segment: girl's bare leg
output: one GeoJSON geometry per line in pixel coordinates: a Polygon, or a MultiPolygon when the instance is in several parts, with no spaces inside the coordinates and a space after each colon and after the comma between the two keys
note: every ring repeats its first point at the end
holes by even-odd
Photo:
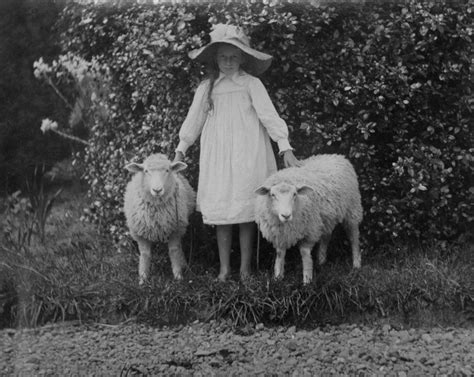
{"type": "Polygon", "coordinates": [[[232,241],[232,225],[217,225],[216,228],[217,241],[218,245],[220,264],[220,271],[218,276],[218,280],[222,281],[226,281],[230,274],[230,256],[232,241]]]}
{"type": "Polygon", "coordinates": [[[254,222],[248,222],[239,224],[239,237],[241,257],[240,273],[240,277],[244,279],[250,276],[251,272],[251,263],[253,251],[254,240],[256,231],[254,222]]]}

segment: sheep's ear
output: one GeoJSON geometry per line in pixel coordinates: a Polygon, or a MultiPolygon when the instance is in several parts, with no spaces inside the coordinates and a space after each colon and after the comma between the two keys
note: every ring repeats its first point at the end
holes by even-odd
{"type": "Polygon", "coordinates": [[[183,170],[187,168],[188,165],[185,163],[180,161],[176,161],[171,164],[171,170],[175,172],[178,172],[183,170]]]}
{"type": "Polygon", "coordinates": [[[136,173],[142,171],[143,171],[143,164],[137,163],[130,163],[125,166],[125,169],[131,172],[136,173]]]}
{"type": "Polygon", "coordinates": [[[302,186],[297,187],[297,193],[300,195],[307,195],[315,190],[311,187],[306,185],[302,185],[302,186]]]}
{"type": "Polygon", "coordinates": [[[270,188],[265,186],[260,186],[262,187],[257,188],[255,191],[256,194],[261,195],[266,195],[270,192],[270,188]]]}

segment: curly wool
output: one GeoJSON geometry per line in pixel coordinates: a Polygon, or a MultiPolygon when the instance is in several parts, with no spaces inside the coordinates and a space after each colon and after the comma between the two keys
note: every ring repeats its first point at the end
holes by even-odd
{"type": "Polygon", "coordinates": [[[128,227],[132,237],[140,237],[153,242],[164,242],[168,241],[170,235],[175,232],[181,237],[186,231],[190,214],[194,211],[196,194],[187,180],[180,173],[174,173],[169,177],[173,177],[174,181],[169,192],[165,193],[164,197],[153,197],[146,188],[144,181],[146,178],[144,173],[138,172],[132,178],[126,187],[124,203],[124,211],[126,218],[128,227]]]}
{"type": "Polygon", "coordinates": [[[335,154],[313,156],[305,160],[301,168],[289,168],[281,170],[266,179],[263,186],[270,187],[280,182],[284,182],[298,186],[305,185],[312,187],[312,191],[306,195],[297,195],[292,221],[284,223],[280,222],[278,218],[271,210],[271,198],[267,195],[258,195],[256,201],[256,221],[263,236],[273,244],[275,248],[287,249],[295,245],[299,241],[304,239],[311,242],[318,242],[322,235],[330,235],[337,224],[349,219],[359,223],[363,216],[359,188],[356,174],[352,165],[344,156],[335,154]]]}

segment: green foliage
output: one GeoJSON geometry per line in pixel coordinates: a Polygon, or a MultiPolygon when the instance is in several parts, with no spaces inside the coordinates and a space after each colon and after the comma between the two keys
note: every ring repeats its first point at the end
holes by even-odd
{"type": "Polygon", "coordinates": [[[47,220],[51,213],[52,207],[59,194],[64,190],[61,188],[56,191],[51,195],[45,191],[44,179],[43,181],[45,167],[43,166],[42,171],[35,170],[33,184],[28,184],[28,194],[32,210],[34,215],[33,217],[36,227],[36,231],[41,241],[44,242],[45,236],[45,229],[47,220]]]}
{"type": "Polygon", "coordinates": [[[15,251],[17,253],[23,254],[28,253],[34,237],[37,237],[42,244],[45,240],[45,234],[46,224],[51,214],[52,208],[57,198],[61,193],[63,189],[61,188],[57,190],[52,194],[46,191],[43,178],[44,171],[39,172],[35,171],[35,176],[32,184],[27,184],[28,190],[27,197],[22,197],[20,190],[6,197],[3,202],[4,210],[3,208],[2,229],[0,232],[0,239],[5,247],[15,251]]]}
{"type": "Polygon", "coordinates": [[[107,68],[98,63],[96,59],[89,61],[70,53],[58,57],[49,64],[41,57],[33,63],[35,77],[45,82],[59,97],[70,112],[68,123],[62,127],[63,131],[57,131],[58,124],[48,119],[43,120],[41,129],[44,133],[52,131],[68,139],[87,145],[89,144],[80,137],[87,138],[88,130],[87,126],[96,122],[105,122],[108,116],[107,109],[103,103],[109,92],[109,75],[107,68]]]}
{"type": "MultiPolygon", "coordinates": [[[[162,152],[171,156],[178,140],[177,134],[189,107],[194,90],[203,75],[202,68],[187,58],[187,52],[206,43],[211,25],[220,22],[231,22],[243,26],[251,36],[254,47],[274,55],[274,63],[262,78],[279,112],[290,126],[292,143],[300,157],[323,152],[340,152],[350,157],[359,173],[365,216],[362,232],[364,239],[374,245],[399,239],[451,239],[473,227],[471,207],[473,191],[468,178],[473,174],[472,135],[468,127],[471,118],[472,90],[469,78],[470,58],[472,51],[472,8],[467,4],[450,5],[410,2],[403,4],[339,5],[335,7],[314,7],[302,4],[244,4],[180,5],[103,7],[71,5],[66,8],[59,23],[65,49],[86,59],[96,59],[110,70],[112,79],[106,103],[109,119],[91,124],[90,147],[86,149],[87,178],[93,203],[87,216],[118,237],[123,233],[122,198],[125,184],[130,177],[122,170],[125,163],[133,158],[141,159],[151,152],[162,152]]],[[[195,187],[198,167],[198,145],[187,157],[191,167],[187,173],[195,187]]]]}
{"type": "Polygon", "coordinates": [[[36,228],[35,216],[32,215],[33,209],[31,203],[27,198],[21,197],[21,191],[17,191],[5,198],[2,204],[2,214],[3,212],[1,239],[4,247],[12,250],[17,254],[23,254],[27,252],[36,228]]]}

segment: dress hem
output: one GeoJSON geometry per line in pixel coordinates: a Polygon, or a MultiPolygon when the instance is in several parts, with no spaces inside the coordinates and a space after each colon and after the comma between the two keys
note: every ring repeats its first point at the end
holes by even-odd
{"type": "MultiPolygon", "coordinates": [[[[244,218],[239,218],[228,220],[215,221],[205,220],[203,215],[203,224],[208,225],[231,225],[244,223],[255,222],[255,217],[249,218],[248,217],[244,218]]],[[[203,214],[200,211],[201,215],[203,214]]]]}

